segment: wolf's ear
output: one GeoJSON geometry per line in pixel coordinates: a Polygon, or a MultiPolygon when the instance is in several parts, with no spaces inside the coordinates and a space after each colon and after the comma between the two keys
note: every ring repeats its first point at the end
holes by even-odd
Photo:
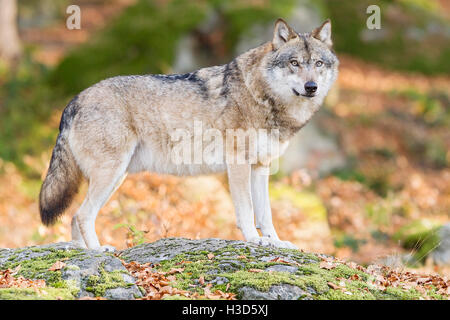
{"type": "Polygon", "coordinates": [[[276,21],[275,25],[274,34],[272,42],[274,50],[277,50],[279,47],[293,38],[297,37],[297,33],[282,19],[280,18],[276,21]]]}
{"type": "Polygon", "coordinates": [[[315,38],[321,41],[327,45],[329,47],[331,47],[333,43],[332,44],[331,35],[331,23],[330,19],[327,19],[321,26],[315,29],[311,32],[311,35],[315,38]]]}

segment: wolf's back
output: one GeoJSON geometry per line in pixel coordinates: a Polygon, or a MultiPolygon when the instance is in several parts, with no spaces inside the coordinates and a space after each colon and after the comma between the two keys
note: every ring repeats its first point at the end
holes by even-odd
{"type": "Polygon", "coordinates": [[[82,176],[81,172],[70,149],[67,138],[68,133],[72,120],[78,109],[77,98],[76,96],[68,105],[64,111],[61,119],[60,128],[60,132],[57,139],[56,144],[53,150],[49,168],[45,179],[40,190],[39,203],[40,214],[42,222],[46,225],[53,224],[70,204],[74,196],[77,192],[82,176]]]}

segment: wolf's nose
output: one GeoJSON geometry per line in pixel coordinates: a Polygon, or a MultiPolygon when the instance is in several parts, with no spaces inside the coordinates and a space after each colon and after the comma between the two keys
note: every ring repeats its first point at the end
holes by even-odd
{"type": "Polygon", "coordinates": [[[317,88],[317,84],[316,83],[312,81],[309,81],[305,83],[304,87],[306,92],[308,93],[312,93],[316,92],[317,88]]]}

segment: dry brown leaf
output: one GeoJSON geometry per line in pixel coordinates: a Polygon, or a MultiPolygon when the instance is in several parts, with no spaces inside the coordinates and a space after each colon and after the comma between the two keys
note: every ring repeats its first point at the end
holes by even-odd
{"type": "Polygon", "coordinates": [[[319,265],[320,268],[330,270],[335,268],[337,266],[333,263],[328,261],[321,261],[319,265]]]}
{"type": "Polygon", "coordinates": [[[327,282],[327,285],[331,288],[335,290],[337,290],[341,288],[337,285],[331,282],[327,282]]]}
{"type": "Polygon", "coordinates": [[[183,272],[185,268],[171,268],[170,271],[167,272],[167,274],[172,274],[179,273],[183,272]]]}
{"type": "Polygon", "coordinates": [[[264,270],[254,268],[251,268],[247,271],[251,272],[256,273],[264,272],[264,270]]]}
{"type": "Polygon", "coordinates": [[[52,271],[57,271],[63,269],[66,265],[67,264],[61,261],[57,261],[47,270],[52,271]]]}
{"type": "Polygon", "coordinates": [[[355,274],[351,276],[350,279],[351,280],[360,280],[360,278],[358,274],[355,274]]]}

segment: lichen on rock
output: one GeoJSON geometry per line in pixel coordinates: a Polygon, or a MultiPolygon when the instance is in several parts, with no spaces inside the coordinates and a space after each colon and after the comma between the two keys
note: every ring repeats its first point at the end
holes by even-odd
{"type": "Polygon", "coordinates": [[[442,299],[446,298],[433,287],[419,292],[414,286],[399,286],[383,287],[377,284],[374,273],[363,267],[320,254],[306,253],[299,250],[281,249],[260,246],[241,241],[214,239],[192,240],[180,238],[167,238],[151,243],[147,243],[111,254],[78,248],[69,243],[62,243],[18,249],[4,249],[0,251],[0,270],[11,269],[18,270],[16,275],[31,279],[43,279],[46,283],[46,287],[35,290],[27,288],[0,288],[0,299],[74,299],[86,297],[102,297],[108,299],[130,299],[141,298],[147,294],[140,281],[139,274],[128,271],[125,267],[134,263],[146,266],[152,272],[171,275],[169,286],[176,289],[173,294],[162,294],[161,299],[179,299],[208,298],[208,293],[215,292],[227,293],[229,297],[250,300],[278,299],[291,300],[353,299],[420,299],[425,298],[442,299]],[[57,261],[65,262],[61,269],[53,271],[48,270],[57,261]],[[179,292],[190,293],[184,296],[179,292]]]}
{"type": "Polygon", "coordinates": [[[129,275],[119,259],[110,254],[78,248],[71,243],[57,243],[54,244],[16,249],[5,249],[0,252],[0,270],[18,268],[17,276],[22,276],[28,279],[41,279],[46,281],[46,287],[36,292],[20,288],[0,288],[0,299],[46,299],[50,297],[65,299],[74,299],[88,296],[93,297],[99,294],[111,299],[131,299],[142,294],[134,283],[134,279],[129,275]],[[65,266],[59,270],[50,271],[51,266],[58,261],[64,262],[65,266]],[[96,277],[102,281],[91,281],[96,277]]]}

